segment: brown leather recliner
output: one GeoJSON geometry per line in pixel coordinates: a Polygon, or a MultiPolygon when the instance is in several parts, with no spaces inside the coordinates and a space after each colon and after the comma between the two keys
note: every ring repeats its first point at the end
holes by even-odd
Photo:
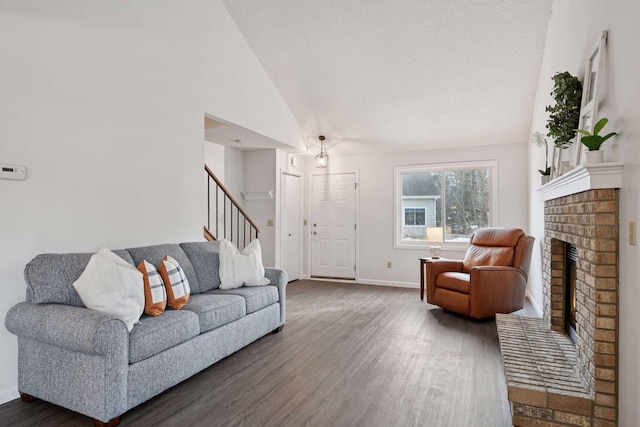
{"type": "Polygon", "coordinates": [[[479,319],[494,317],[496,313],[509,313],[523,308],[526,286],[534,239],[519,229],[493,228],[478,229],[471,237],[469,247],[463,261],[441,259],[427,260],[426,265],[426,285],[427,301],[448,310],[479,319]]]}

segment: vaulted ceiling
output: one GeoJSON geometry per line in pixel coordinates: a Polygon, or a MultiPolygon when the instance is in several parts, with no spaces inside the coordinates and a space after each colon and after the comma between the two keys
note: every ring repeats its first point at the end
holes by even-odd
{"type": "Polygon", "coordinates": [[[322,134],[326,135],[329,149],[338,154],[514,143],[527,141],[552,0],[485,0],[476,2],[456,0],[222,0],[227,9],[312,143],[322,134]]]}

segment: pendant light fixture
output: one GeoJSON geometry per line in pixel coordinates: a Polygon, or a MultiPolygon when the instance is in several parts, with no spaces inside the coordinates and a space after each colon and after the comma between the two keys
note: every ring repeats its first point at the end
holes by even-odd
{"type": "Polygon", "coordinates": [[[327,153],[326,155],[324,143],[325,137],[321,135],[322,136],[319,136],[320,141],[321,149],[320,153],[315,157],[315,164],[316,168],[327,168],[329,159],[327,153]]]}

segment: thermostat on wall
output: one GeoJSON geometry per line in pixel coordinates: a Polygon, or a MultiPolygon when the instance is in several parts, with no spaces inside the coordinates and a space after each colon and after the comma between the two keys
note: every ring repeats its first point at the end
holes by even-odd
{"type": "Polygon", "coordinates": [[[19,180],[25,180],[26,176],[26,167],[17,165],[0,164],[0,179],[19,180]]]}

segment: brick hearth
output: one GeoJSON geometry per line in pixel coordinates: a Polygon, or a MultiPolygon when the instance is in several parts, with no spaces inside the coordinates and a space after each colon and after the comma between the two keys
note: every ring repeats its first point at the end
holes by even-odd
{"type": "Polygon", "coordinates": [[[618,191],[614,189],[594,189],[545,201],[545,236],[543,244],[543,284],[544,294],[543,319],[519,319],[515,316],[499,316],[498,326],[512,410],[514,426],[561,426],[610,427],[617,426],[618,330],[618,191]],[[575,346],[564,336],[564,241],[577,247],[578,254],[576,287],[577,295],[577,338],[575,346]],[[553,373],[561,373],[556,378],[553,373]]]}

